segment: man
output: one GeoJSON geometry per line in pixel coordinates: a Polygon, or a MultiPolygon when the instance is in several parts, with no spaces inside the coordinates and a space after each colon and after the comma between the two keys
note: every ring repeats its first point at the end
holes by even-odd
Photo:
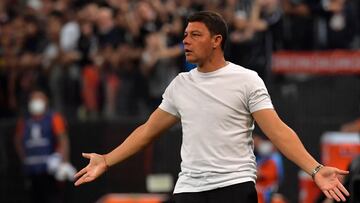
{"type": "MultiPolygon", "coordinates": [[[[64,164],[68,162],[69,145],[64,118],[58,113],[52,112],[48,107],[48,98],[42,91],[35,91],[31,93],[28,105],[29,113],[18,120],[15,137],[15,148],[24,166],[24,172],[30,184],[30,194],[31,202],[58,202],[60,189],[57,186],[56,179],[60,179],[68,172],[69,164],[64,164]]],[[[71,173],[75,174],[75,171],[71,173]]]]}
{"type": "Polygon", "coordinates": [[[164,92],[162,102],[145,123],[132,132],[124,142],[110,153],[104,155],[83,153],[84,157],[90,159],[90,163],[74,176],[79,179],[74,184],[78,185],[92,181],[105,172],[107,168],[126,159],[146,146],[163,132],[181,120],[183,134],[181,171],[174,190],[174,195],[176,203],[239,202],[257,202],[257,196],[254,183],[256,178],[256,166],[253,145],[252,132],[255,120],[262,130],[277,148],[288,158],[294,162],[313,177],[315,182],[327,197],[338,201],[345,200],[345,195],[349,195],[348,191],[342,186],[337,177],[349,173],[338,169],[321,165],[306,151],[296,134],[286,125],[280,119],[273,108],[269,95],[263,82],[255,72],[249,70],[226,61],[223,54],[224,46],[227,35],[227,26],[222,17],[216,13],[204,11],[196,13],[189,17],[183,40],[186,60],[197,65],[197,68],[187,73],[180,73],[171,83],[164,92]]]}

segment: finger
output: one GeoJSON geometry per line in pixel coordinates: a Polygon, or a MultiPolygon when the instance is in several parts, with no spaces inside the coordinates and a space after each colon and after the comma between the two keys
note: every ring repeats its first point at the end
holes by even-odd
{"type": "Polygon", "coordinates": [[[75,183],[75,186],[77,186],[87,182],[89,182],[88,179],[89,175],[87,174],[85,174],[79,178],[75,183]]]}
{"type": "Polygon", "coordinates": [[[340,199],[335,193],[333,190],[329,190],[329,192],[332,198],[336,200],[336,201],[340,201],[340,199]]]}
{"type": "Polygon", "coordinates": [[[339,189],[335,187],[334,189],[333,189],[337,196],[341,198],[340,199],[343,201],[346,201],[346,199],[342,193],[341,193],[339,189]]]}
{"type": "Polygon", "coordinates": [[[350,172],[348,171],[338,169],[335,171],[339,174],[344,175],[346,175],[350,172]]]}
{"type": "Polygon", "coordinates": [[[91,157],[91,154],[89,153],[82,153],[82,156],[88,159],[92,158],[91,157]]]}
{"type": "Polygon", "coordinates": [[[84,168],[74,175],[75,179],[76,179],[86,173],[87,171],[86,167],[84,168]]]}
{"type": "Polygon", "coordinates": [[[85,174],[85,175],[81,177],[78,181],[75,182],[75,186],[76,186],[86,183],[90,182],[94,180],[94,177],[92,177],[87,174],[85,174]]]}
{"type": "Polygon", "coordinates": [[[333,199],[327,190],[324,190],[323,192],[328,199],[333,199]]]}
{"type": "Polygon", "coordinates": [[[86,176],[83,176],[77,180],[74,185],[77,186],[78,186],[84,183],[85,181],[86,176]]]}
{"type": "Polygon", "coordinates": [[[351,195],[350,194],[344,186],[340,183],[339,182],[338,187],[341,191],[341,192],[347,196],[351,195]]]}
{"type": "Polygon", "coordinates": [[[81,185],[83,181],[82,182],[83,177],[79,178],[74,184],[76,186],[77,186],[81,185]]]}

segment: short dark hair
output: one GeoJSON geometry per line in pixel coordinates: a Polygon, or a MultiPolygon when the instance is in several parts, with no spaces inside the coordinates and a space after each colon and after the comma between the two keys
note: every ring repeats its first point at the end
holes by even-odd
{"type": "Polygon", "coordinates": [[[216,35],[220,34],[222,37],[221,47],[223,51],[225,48],[225,44],[228,34],[228,28],[227,24],[224,19],[221,15],[215,12],[211,11],[201,11],[193,14],[188,17],[187,22],[200,22],[204,23],[210,32],[211,35],[216,35]]]}

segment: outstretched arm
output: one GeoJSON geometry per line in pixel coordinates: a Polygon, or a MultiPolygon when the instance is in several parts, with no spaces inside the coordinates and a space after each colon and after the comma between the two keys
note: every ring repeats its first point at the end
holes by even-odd
{"type": "Polygon", "coordinates": [[[124,142],[108,154],[102,155],[97,154],[93,153],[88,154],[86,153],[83,154],[84,157],[90,159],[90,161],[88,165],[77,173],[74,177],[78,179],[75,183],[76,186],[80,185],[84,183],[90,182],[94,180],[106,171],[107,168],[124,160],[133,155],[142,149],[146,146],[163,132],[168,129],[180,120],[177,117],[162,110],[158,108],[152,114],[145,124],[142,125],[135,129],[124,142]]]}
{"type": "MultiPolygon", "coordinates": [[[[282,121],[278,116],[276,112],[272,109],[263,109],[265,110],[260,110],[252,114],[257,123],[261,129],[277,148],[289,159],[295,163],[306,172],[309,174],[312,174],[315,168],[320,165],[306,150],[295,132],[284,123],[282,121]]],[[[339,175],[344,175],[348,173],[347,171],[343,171],[336,168],[330,167],[325,166],[318,171],[314,176],[314,180],[318,186],[324,193],[328,198],[333,199],[337,201],[346,201],[344,194],[348,197],[349,193],[340,182],[338,178],[339,175]]]]}

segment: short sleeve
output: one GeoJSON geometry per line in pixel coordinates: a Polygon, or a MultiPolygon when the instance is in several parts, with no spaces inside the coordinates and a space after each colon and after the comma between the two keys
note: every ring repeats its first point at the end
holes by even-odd
{"type": "Polygon", "coordinates": [[[251,80],[249,88],[248,105],[250,112],[253,113],[259,110],[266,109],[272,109],[274,108],[269,94],[265,85],[261,78],[256,74],[251,80]]]}
{"type": "Polygon", "coordinates": [[[177,76],[168,86],[162,96],[162,101],[160,105],[159,104],[159,108],[177,117],[180,117],[180,115],[177,109],[175,102],[174,94],[176,85],[176,82],[177,76]]]}
{"type": "Polygon", "coordinates": [[[53,125],[53,130],[55,135],[58,135],[62,134],[66,132],[66,127],[64,118],[58,113],[54,113],[52,121],[53,125]]]}

